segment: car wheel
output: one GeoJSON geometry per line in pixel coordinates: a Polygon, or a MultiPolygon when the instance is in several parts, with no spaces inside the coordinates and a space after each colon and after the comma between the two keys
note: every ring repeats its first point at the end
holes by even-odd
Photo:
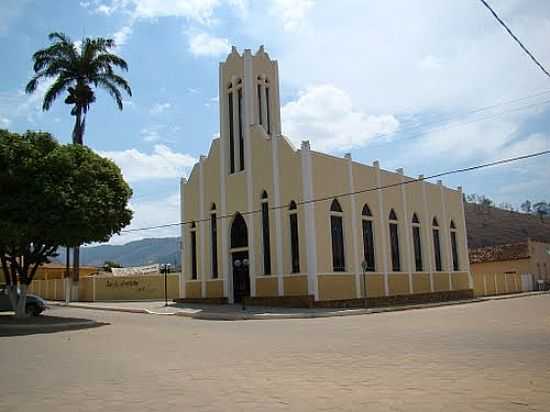
{"type": "Polygon", "coordinates": [[[28,304],[26,307],[26,313],[33,316],[39,316],[42,311],[38,305],[34,304],[28,304]]]}

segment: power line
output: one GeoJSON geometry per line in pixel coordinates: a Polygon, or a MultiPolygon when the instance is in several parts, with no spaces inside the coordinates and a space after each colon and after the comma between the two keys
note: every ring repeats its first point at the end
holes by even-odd
{"type": "Polygon", "coordinates": [[[523,44],[511,30],[506,24],[496,13],[491,7],[485,0],[480,0],[483,5],[488,9],[495,18],[506,30],[509,34],[517,43],[523,50],[540,69],[550,78],[550,74],[534,56],[523,44]]]}
{"type": "MultiPolygon", "coordinates": [[[[377,186],[367,188],[351,192],[345,192],[320,198],[297,202],[296,205],[305,205],[334,199],[339,197],[341,198],[377,190],[382,190],[422,181],[454,174],[463,173],[504,164],[550,154],[550,150],[543,151],[499,160],[463,168],[442,172],[429,176],[415,179],[411,179],[400,182],[387,185],[377,186]]],[[[127,233],[164,228],[177,226],[185,224],[195,223],[203,221],[206,222],[210,221],[210,218],[199,219],[161,225],[138,228],[134,229],[122,230],[121,233],[127,233]]],[[[261,209],[257,209],[250,211],[242,212],[241,215],[247,215],[257,213],[261,213],[261,209]]],[[[269,208],[270,210],[285,209],[290,205],[284,205],[274,206],[269,208]]],[[[217,219],[231,218],[235,215],[225,215],[223,216],[216,216],[217,219]]]]}

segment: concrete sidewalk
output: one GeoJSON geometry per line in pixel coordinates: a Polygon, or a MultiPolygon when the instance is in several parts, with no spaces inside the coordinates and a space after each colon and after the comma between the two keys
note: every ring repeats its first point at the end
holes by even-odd
{"type": "Polygon", "coordinates": [[[188,317],[193,319],[212,320],[262,320],[318,318],[361,315],[446,306],[506,299],[520,298],[550,293],[542,291],[483,297],[465,300],[443,302],[423,304],[370,308],[341,309],[333,308],[293,308],[271,307],[250,306],[243,310],[242,306],[233,304],[219,305],[188,304],[170,303],[166,307],[163,301],[104,302],[78,302],[67,304],[60,302],[47,302],[53,306],[65,306],[77,308],[158,315],[167,315],[188,317]]]}

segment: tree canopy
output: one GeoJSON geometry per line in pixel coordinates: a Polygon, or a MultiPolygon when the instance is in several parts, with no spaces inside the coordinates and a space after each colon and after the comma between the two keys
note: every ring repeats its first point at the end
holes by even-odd
{"type": "Polygon", "coordinates": [[[88,148],[80,145],[60,145],[49,133],[29,131],[21,135],[0,129],[0,258],[8,286],[29,285],[38,266],[48,262],[48,258],[55,256],[55,252],[59,246],[75,246],[86,243],[107,241],[131,222],[132,211],[126,206],[133,192],[123,178],[120,170],[113,162],[98,155],[88,148]]]}

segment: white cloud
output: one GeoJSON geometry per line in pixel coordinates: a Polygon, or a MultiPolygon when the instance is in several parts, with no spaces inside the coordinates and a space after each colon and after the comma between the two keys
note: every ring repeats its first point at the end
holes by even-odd
{"type": "Polygon", "coordinates": [[[212,36],[208,33],[205,32],[189,33],[189,49],[192,54],[196,56],[202,56],[217,57],[229,53],[231,47],[228,39],[212,36]]]}
{"type": "Polygon", "coordinates": [[[197,160],[188,154],[174,152],[168,147],[157,143],[154,147],[152,154],[143,153],[136,149],[130,149],[122,151],[99,151],[99,154],[112,160],[121,168],[125,178],[130,182],[158,179],[174,178],[185,177],[197,160]]]}
{"type": "MultiPolygon", "coordinates": [[[[181,220],[180,211],[180,198],[179,193],[173,193],[168,195],[161,195],[153,196],[148,199],[136,197],[136,200],[130,200],[129,207],[134,211],[134,215],[131,224],[123,230],[164,225],[168,223],[176,223],[181,220]]],[[[180,235],[180,229],[178,225],[170,227],[144,231],[131,232],[113,236],[109,243],[114,244],[123,244],[128,242],[145,238],[156,237],[171,237],[180,235]]]]}
{"type": "Polygon", "coordinates": [[[301,140],[309,140],[313,148],[326,151],[339,150],[347,150],[351,148],[364,146],[368,142],[377,137],[391,134],[397,130],[399,123],[393,115],[369,115],[354,108],[350,96],[342,90],[332,85],[326,84],[312,87],[300,93],[297,100],[289,102],[282,107],[283,128],[285,133],[298,147],[301,140]]]}
{"type": "Polygon", "coordinates": [[[158,103],[154,104],[152,108],[150,110],[150,114],[155,115],[159,114],[171,108],[171,104],[167,102],[165,103],[158,103]]]}
{"type": "Polygon", "coordinates": [[[315,2],[312,0],[273,0],[271,5],[270,14],[277,17],[282,22],[283,26],[286,31],[293,31],[300,27],[303,22],[306,15],[310,9],[314,6],[315,2]]]}
{"type": "Polygon", "coordinates": [[[133,31],[132,25],[128,25],[123,27],[118,31],[113,34],[113,39],[115,42],[115,46],[119,47],[123,46],[127,41],[133,31]]]}
{"type": "Polygon", "coordinates": [[[0,127],[4,127],[6,128],[10,125],[11,121],[11,120],[7,118],[0,115],[0,127]]]}

